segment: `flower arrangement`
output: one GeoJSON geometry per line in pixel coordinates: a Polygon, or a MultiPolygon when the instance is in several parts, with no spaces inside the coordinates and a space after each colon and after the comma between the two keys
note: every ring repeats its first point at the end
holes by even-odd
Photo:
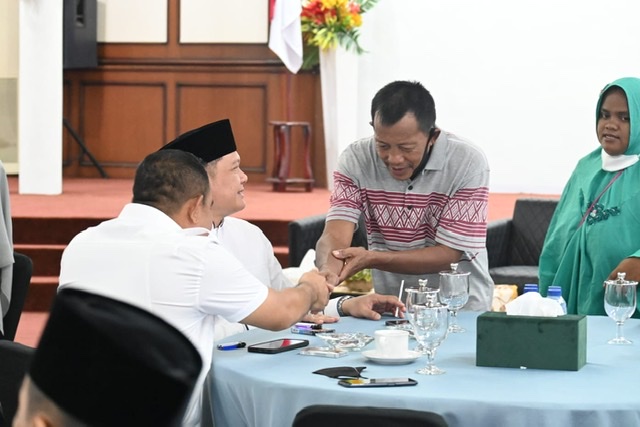
{"type": "Polygon", "coordinates": [[[359,35],[358,29],[362,24],[362,14],[368,11],[376,4],[378,0],[305,0],[302,7],[301,18],[301,27],[305,46],[304,59],[302,67],[306,69],[311,68],[319,62],[319,49],[327,49],[340,45],[348,50],[352,50],[359,54],[364,52],[358,41],[359,35]]]}

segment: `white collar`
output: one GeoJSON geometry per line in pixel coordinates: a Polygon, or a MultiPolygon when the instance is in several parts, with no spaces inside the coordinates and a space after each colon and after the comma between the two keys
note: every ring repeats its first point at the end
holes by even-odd
{"type": "Polygon", "coordinates": [[[605,150],[601,150],[602,165],[602,169],[609,172],[618,171],[629,167],[639,161],[639,155],[622,155],[612,156],[608,154],[605,150]]]}

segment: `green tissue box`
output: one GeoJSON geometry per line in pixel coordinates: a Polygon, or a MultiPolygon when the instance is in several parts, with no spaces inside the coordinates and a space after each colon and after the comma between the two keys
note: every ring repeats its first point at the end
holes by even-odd
{"type": "Polygon", "coordinates": [[[486,312],[477,317],[476,366],[542,369],[577,371],[585,365],[586,359],[587,319],[584,315],[567,315],[555,317],[522,316],[508,315],[502,312],[486,312]]]}

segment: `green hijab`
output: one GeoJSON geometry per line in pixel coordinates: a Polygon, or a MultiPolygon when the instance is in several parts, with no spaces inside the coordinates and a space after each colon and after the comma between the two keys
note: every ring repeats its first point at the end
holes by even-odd
{"type": "Polygon", "coordinates": [[[629,145],[624,155],[636,155],[640,154],[640,79],[632,77],[624,77],[616,80],[608,84],[602,89],[596,108],[596,130],[600,116],[600,111],[603,100],[603,95],[612,87],[619,87],[625,92],[627,99],[628,107],[630,115],[630,126],[629,145]]]}

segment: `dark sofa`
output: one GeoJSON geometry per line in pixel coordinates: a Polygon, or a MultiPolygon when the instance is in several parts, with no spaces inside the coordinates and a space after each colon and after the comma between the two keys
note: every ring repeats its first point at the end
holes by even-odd
{"type": "Polygon", "coordinates": [[[512,218],[492,221],[488,224],[486,243],[489,261],[489,271],[495,284],[518,284],[518,291],[521,295],[525,283],[538,283],[538,262],[548,227],[558,202],[554,199],[524,198],[516,201],[512,218]]]}

